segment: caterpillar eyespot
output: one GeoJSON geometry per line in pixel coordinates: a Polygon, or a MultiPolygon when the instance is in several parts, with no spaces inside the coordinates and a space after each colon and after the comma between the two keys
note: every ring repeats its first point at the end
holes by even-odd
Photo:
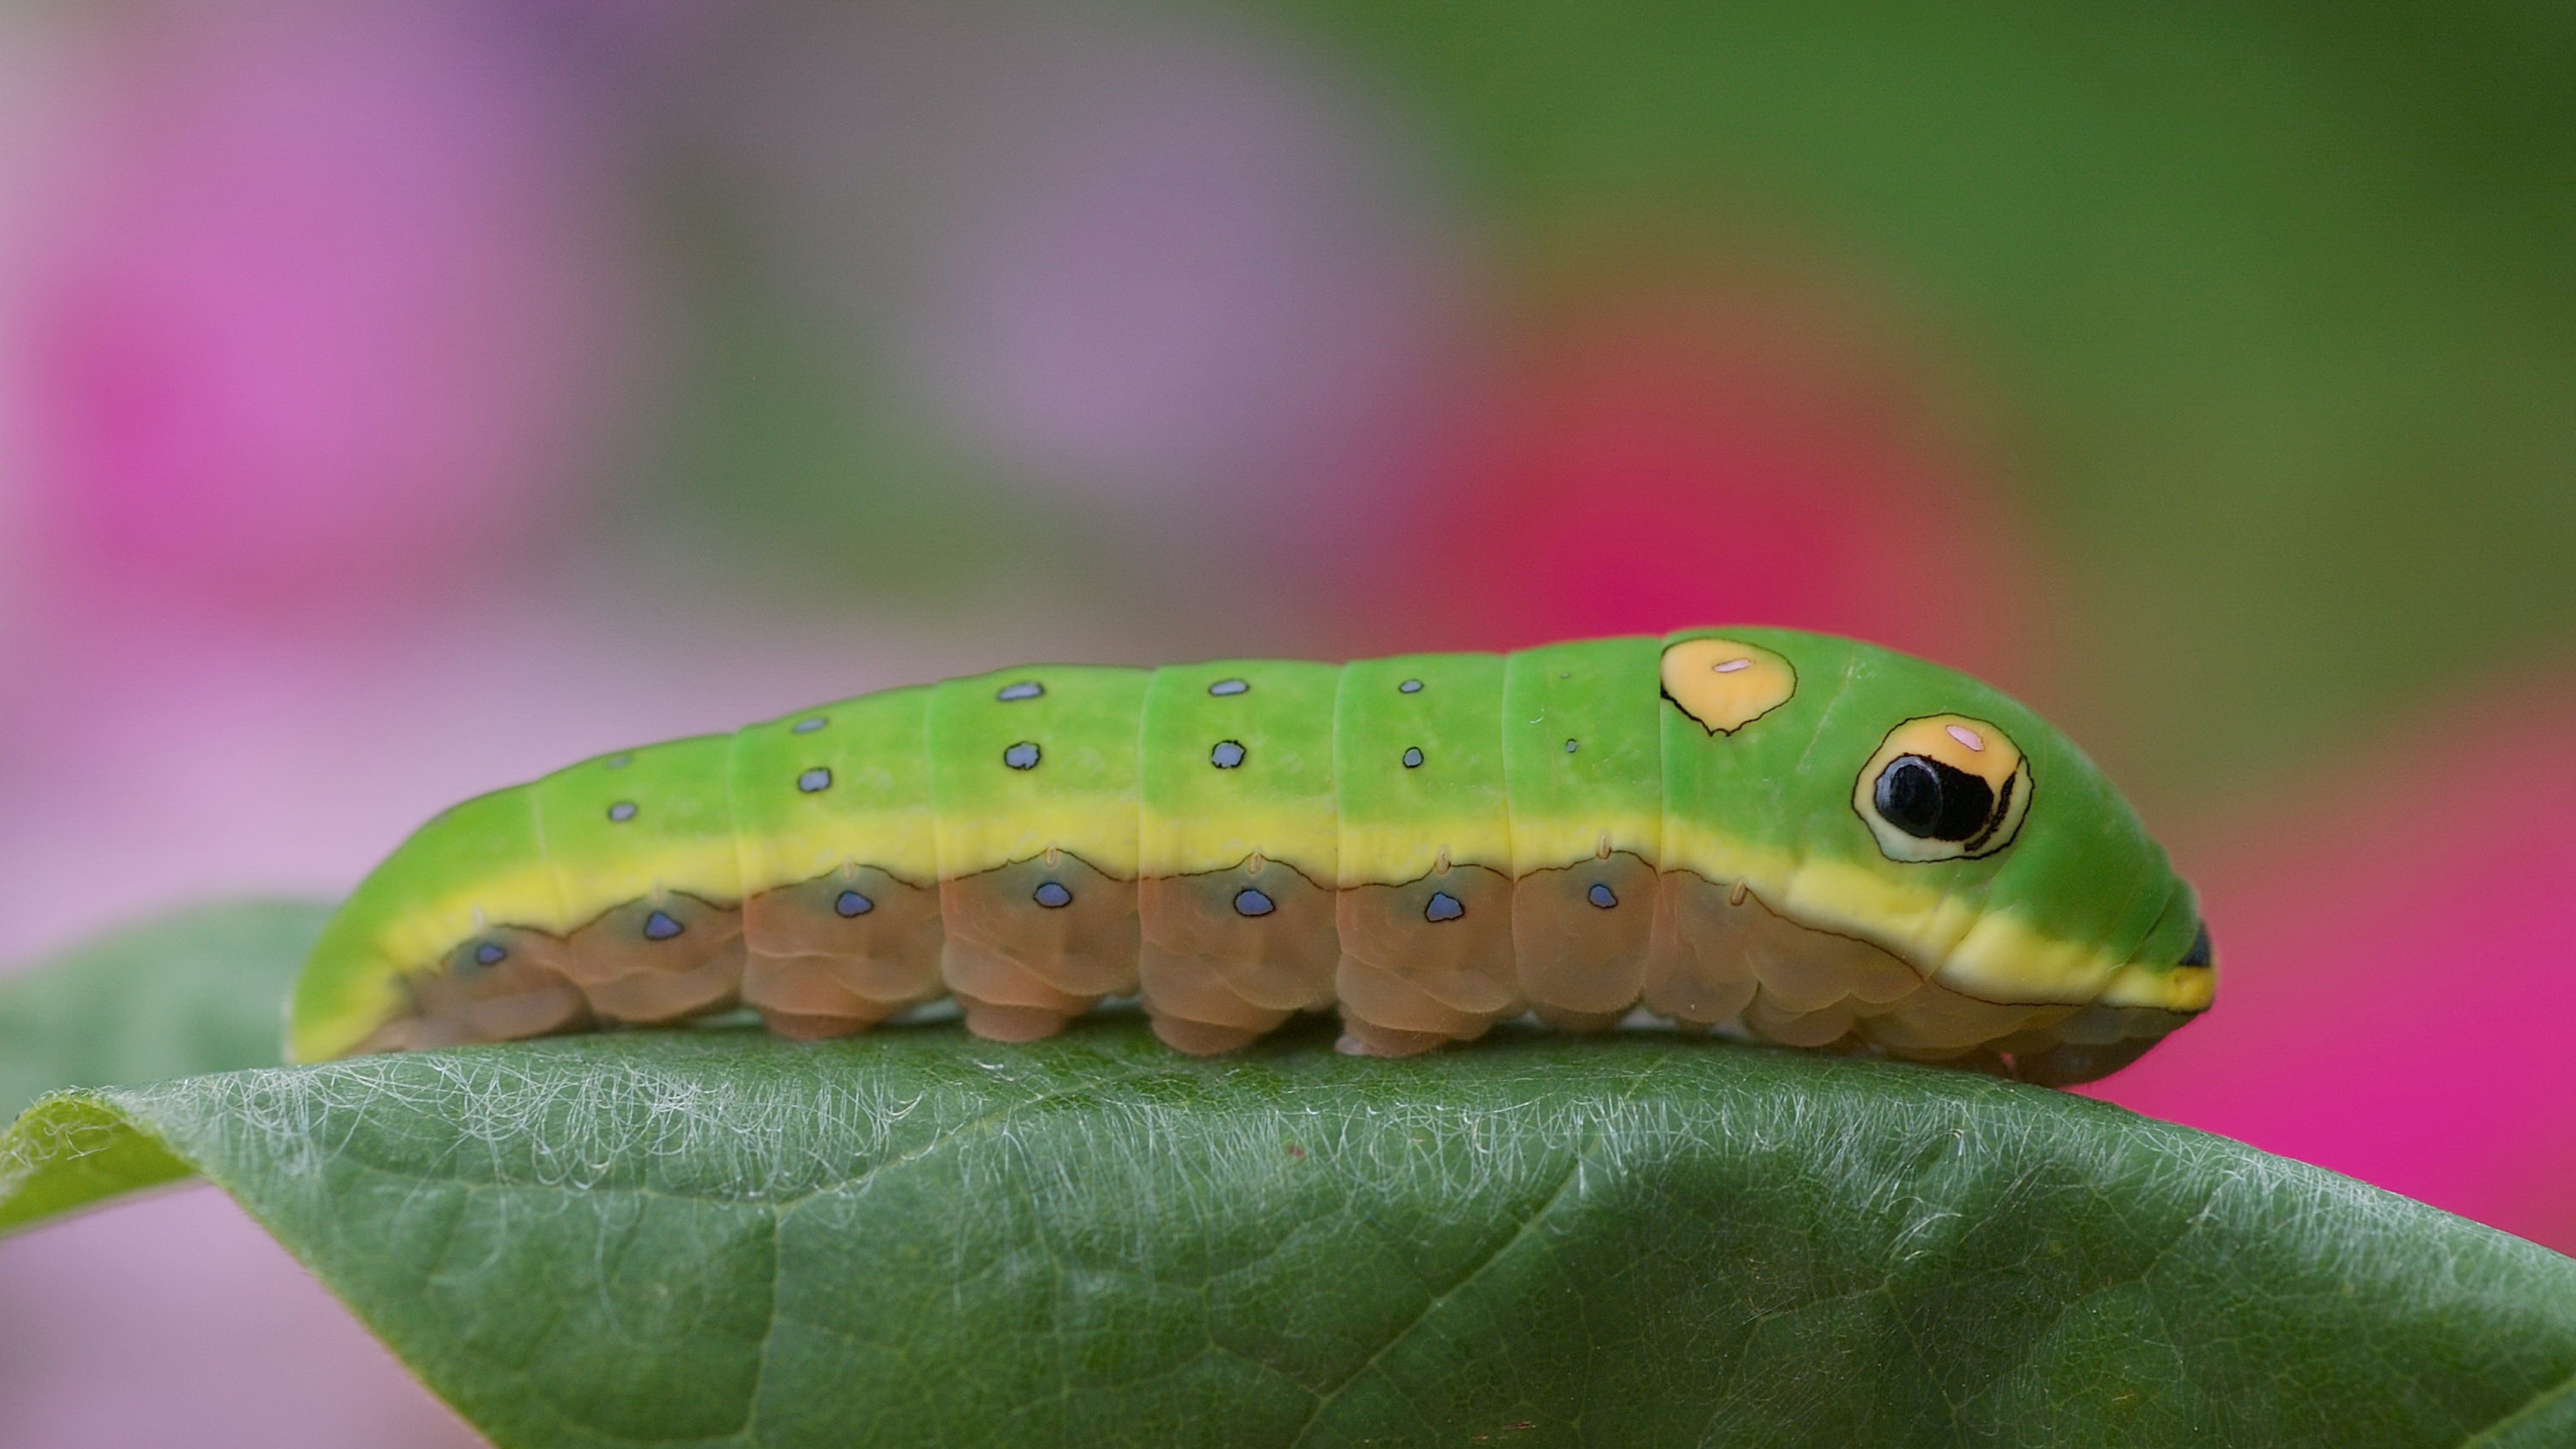
{"type": "Polygon", "coordinates": [[[1905,721],[1892,730],[1863,766],[1853,796],[1854,807],[1890,860],[1920,863],[1987,856],[2009,847],[2032,807],[2035,785],[2028,761],[2002,729],[1985,722],[1944,715],[1905,721]]]}
{"type": "Polygon", "coordinates": [[[1787,1044],[1977,1067],[2044,1083],[2114,1071],[2209,1004],[2216,963],[2194,896],[2094,767],[2042,720],[1973,679],[1863,643],[1785,630],[1744,628],[1557,644],[1510,655],[1421,655],[1338,664],[1240,660],[1159,670],[1054,666],[884,691],[736,731],[629,750],[465,802],[432,820],[367,877],[326,930],[297,987],[290,1042],[298,1059],[686,1019],[744,1004],[799,1037],[854,1032],[946,995],[974,1031],[1009,1041],[1045,1034],[1107,997],[1138,995],[1166,1043],[1194,1053],[1237,1047],[1304,1010],[1339,1010],[1345,1049],[1397,1055],[1472,1039],[1521,1012],[1596,1025],[1631,1011],[1787,1044]]]}

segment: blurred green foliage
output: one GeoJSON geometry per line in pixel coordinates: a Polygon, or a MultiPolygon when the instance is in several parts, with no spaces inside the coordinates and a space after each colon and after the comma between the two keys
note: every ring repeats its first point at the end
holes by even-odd
{"type": "Polygon", "coordinates": [[[48,1090],[147,1082],[177,1076],[276,1064],[282,1057],[285,997],[332,908],[321,902],[242,900],[178,909],[99,936],[0,980],[0,1118],[11,1117],[48,1090]]]}

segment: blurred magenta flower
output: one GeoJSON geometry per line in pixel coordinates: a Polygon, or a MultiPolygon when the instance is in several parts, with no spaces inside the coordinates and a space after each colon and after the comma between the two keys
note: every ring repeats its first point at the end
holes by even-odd
{"type": "Polygon", "coordinates": [[[2303,789],[2261,802],[2262,811],[2205,848],[2181,852],[2188,874],[2204,888],[2222,968],[2216,1009],[2105,1085],[2099,1096],[2330,1168],[2567,1251],[2576,1251],[2576,1060],[2567,1041],[2576,1003],[2576,776],[2561,764],[2576,748],[2576,687],[2549,694],[2470,699],[2436,722],[2327,760],[2303,789]]]}
{"type": "Polygon", "coordinates": [[[1780,624],[1852,634],[2007,677],[2045,631],[2034,607],[2042,574],[2018,520],[1935,422],[1916,385],[1827,308],[1785,293],[1723,300],[1669,294],[1597,310],[1554,332],[1470,415],[1461,464],[1391,534],[1409,620],[1435,620],[1442,643],[1508,648],[1553,637],[1648,632],[1713,621],[1780,624]]]}
{"type": "Polygon", "coordinates": [[[535,63],[513,36],[461,8],[394,5],[145,6],[106,39],[87,122],[65,138],[83,178],[46,239],[31,338],[38,486],[64,542],[55,559],[75,589],[220,604],[338,605],[418,594],[511,550],[592,466],[626,292],[602,184],[605,151],[575,88],[535,63]]]}

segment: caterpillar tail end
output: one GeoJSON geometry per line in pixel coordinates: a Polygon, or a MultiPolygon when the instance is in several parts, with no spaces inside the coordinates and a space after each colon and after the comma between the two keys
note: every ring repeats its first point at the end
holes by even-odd
{"type": "Polygon", "coordinates": [[[285,1059],[309,1064],[365,1052],[525,1037],[582,1024],[589,1018],[580,994],[562,974],[559,909],[537,849],[528,791],[523,786],[469,799],[425,823],[362,881],[327,924],[295,985],[287,1010],[285,1059]]]}
{"type": "Polygon", "coordinates": [[[301,973],[286,1006],[284,1058],[290,1064],[310,1064],[355,1054],[403,1013],[408,1003],[399,968],[369,944],[346,906],[330,922],[301,973]]]}

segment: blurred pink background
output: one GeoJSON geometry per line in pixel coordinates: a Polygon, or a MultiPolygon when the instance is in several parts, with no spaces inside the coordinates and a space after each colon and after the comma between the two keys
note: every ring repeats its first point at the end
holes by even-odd
{"type": "MultiPolygon", "coordinates": [[[[2224,970],[2219,1009],[2099,1092],[2576,1251],[2576,1087],[2558,1031],[2576,1004],[2576,701],[2576,361],[2563,98],[2576,55],[2484,12],[2430,66],[2408,15],[2282,19],[2271,30],[1962,12],[1955,35],[1780,4],[1695,21],[1609,4],[1580,22],[1510,3],[1472,22],[1428,6],[653,5],[135,0],[0,13],[0,961],[198,894],[339,890],[434,808],[593,751],[1009,660],[1478,647],[1737,619],[1848,631],[1984,672],[2065,721],[2131,791],[2206,895],[2224,970]]],[[[195,1188],[0,1243],[0,1446],[451,1444],[472,1439],[223,1198],[195,1188]]]]}

